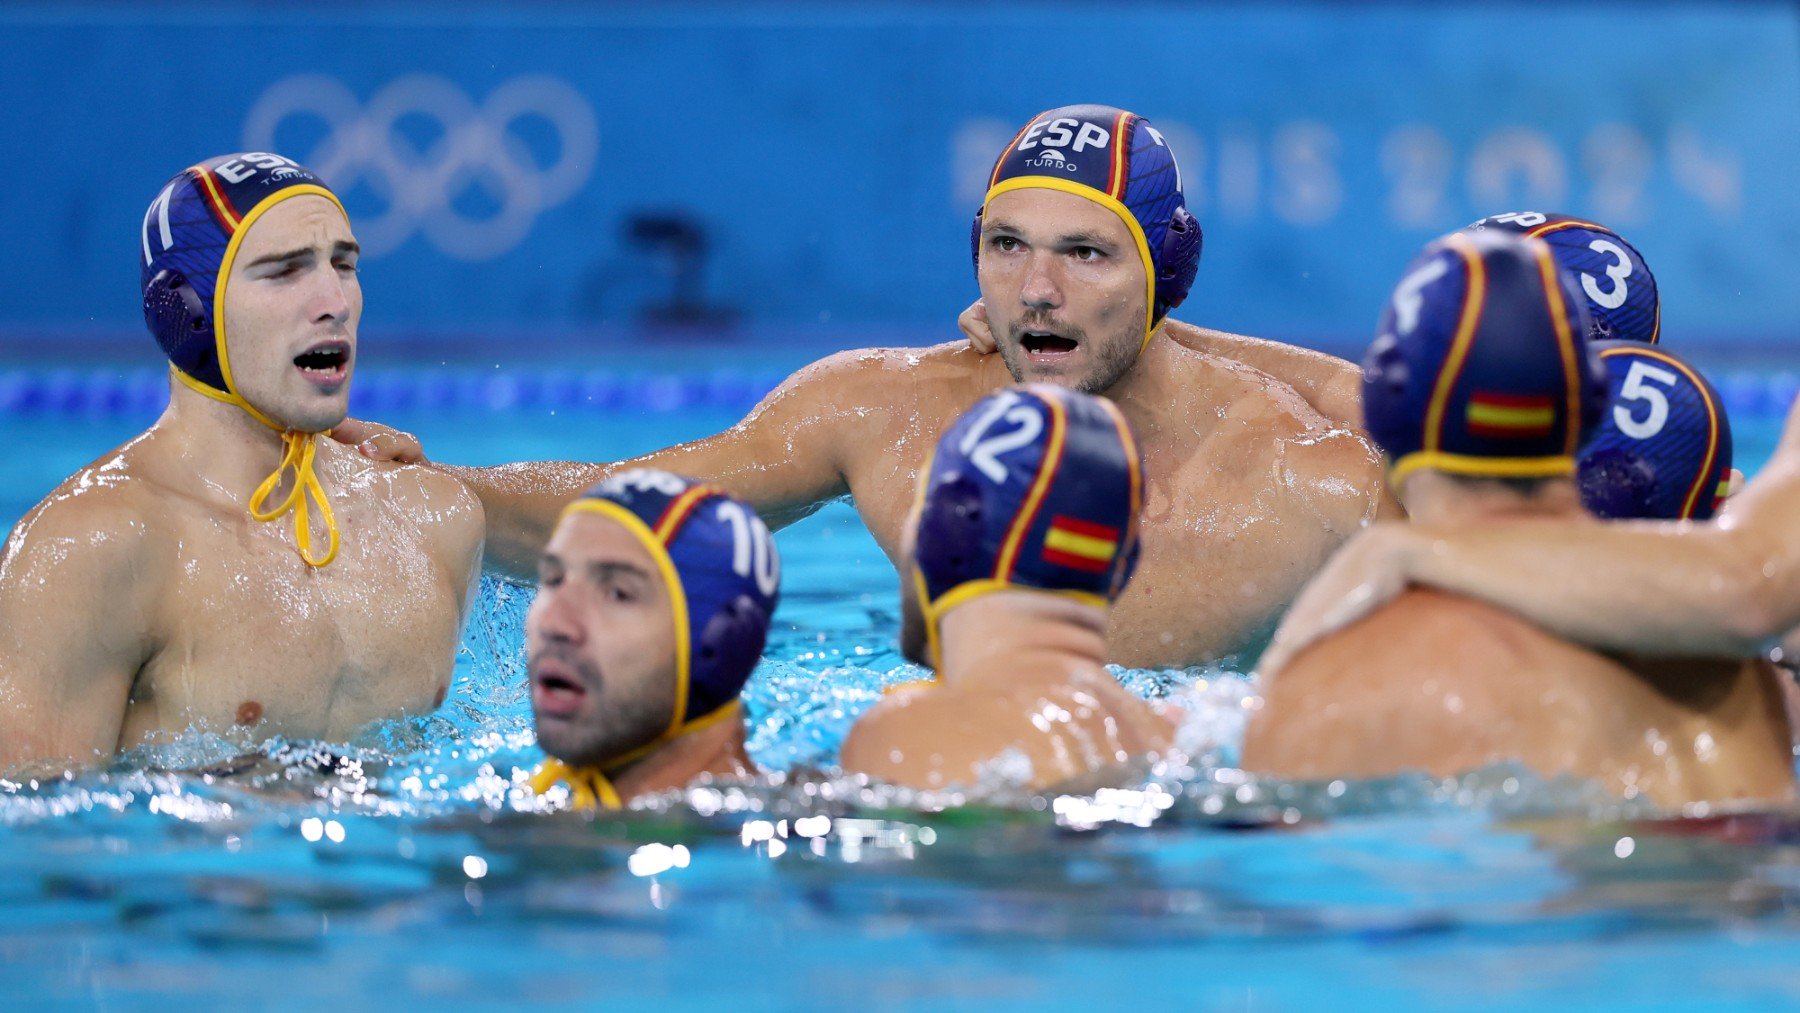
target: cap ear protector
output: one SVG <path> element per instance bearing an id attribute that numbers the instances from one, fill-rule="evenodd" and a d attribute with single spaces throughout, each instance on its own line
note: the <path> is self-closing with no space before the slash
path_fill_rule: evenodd
<path id="1" fill-rule="evenodd" d="M 1196 276 L 1203 243 L 1201 226 L 1186 208 L 1179 168 L 1164 138 L 1141 116 L 1102 105 L 1076 105 L 1046 111 L 1023 127 L 997 159 L 983 203 L 971 226 L 971 256 L 979 276 L 982 225 L 987 205 L 1002 193 L 1025 188 L 1053 189 L 1087 198 L 1116 213 L 1130 232 L 1146 272 L 1146 323 L 1143 341 L 1145 346 L 1168 313 L 1184 301 Z"/>
<path id="2" fill-rule="evenodd" d="M 183 342 L 193 342 L 210 348 L 215 340 L 210 312 L 200 295 L 181 273 L 169 268 L 164 268 L 157 271 L 145 286 L 143 296 L 145 315 L 154 331 L 167 335 L 183 335 Z"/>
<path id="3" fill-rule="evenodd" d="M 760 662 L 769 624 L 769 613 L 747 594 L 741 594 L 721 605 L 706 622 L 697 640 L 694 664 L 697 673 L 726 672 L 750 672 Z M 694 680 L 690 690 L 690 713 L 705 715 L 735 701 L 738 694 L 722 688 L 731 680 L 703 677 Z"/>

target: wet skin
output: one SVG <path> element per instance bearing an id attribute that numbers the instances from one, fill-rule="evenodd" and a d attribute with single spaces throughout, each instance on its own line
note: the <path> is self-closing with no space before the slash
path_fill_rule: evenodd
<path id="1" fill-rule="evenodd" d="M 997 197 L 989 209 L 980 281 L 1003 355 L 977 355 L 962 344 L 839 353 L 799 371 L 732 430 L 616 465 L 539 462 L 484 469 L 448 468 L 480 495 L 488 515 L 489 562 L 514 575 L 528 574 L 564 503 L 613 470 L 644 465 L 715 481 L 748 500 L 771 525 L 790 523 L 847 494 L 889 559 L 897 559 L 900 532 L 922 463 L 941 432 L 977 399 L 1015 381 L 1043 379 L 1093 389 L 1123 360 L 1129 366 L 1104 392 L 1120 406 L 1142 441 L 1147 477 L 1142 566 L 1114 613 L 1108 660 L 1136 666 L 1189 665 L 1256 650 L 1291 597 L 1337 545 L 1377 513 L 1385 499 L 1375 453 L 1361 435 L 1327 421 L 1290 387 L 1237 361 L 1193 351 L 1159 333 L 1142 353 L 1145 277 L 1124 225 L 1111 212 L 1077 196 L 1023 189 Z"/>
<path id="2" fill-rule="evenodd" d="M 329 440 L 318 440 L 316 469 L 334 507 L 342 538 L 338 559 L 322 569 L 309 568 L 296 551 L 291 517 L 261 524 L 246 510 L 250 494 L 281 460 L 280 436 L 236 408 L 172 383 L 171 406 L 150 429 L 70 477 L 17 524 L 0 557 L 0 768 L 90 762 L 197 727 L 246 741 L 274 735 L 344 739 L 372 720 L 433 709 L 450 681 L 459 628 L 478 573 L 483 525 L 480 503 L 455 482 L 424 468 L 375 463 Z M 277 422 L 312 432 L 343 419 L 362 303 L 353 236 L 340 211 L 322 198 L 302 195 L 275 205 L 250 228 L 232 269 L 223 309 L 229 355 L 241 393 Z M 326 532 L 315 511 L 311 535 L 322 546 Z"/>
<path id="3" fill-rule="evenodd" d="M 1661 805 L 1787 801 L 1795 797 L 1790 726 L 1779 674 L 1765 661 L 1685 658 L 1656 660 L 1604 654 L 1560 638 L 1501 608 L 1438 591 L 1414 589 L 1304 649 L 1277 673 L 1264 673 L 1263 704 L 1247 728 L 1242 761 L 1246 769 L 1297 778 L 1371 777 L 1418 769 L 1441 777 L 1515 759 L 1546 778 L 1566 774 L 1595 780 L 1625 797 L 1643 796 Z M 1407 507 L 1420 522 L 1451 532 L 1519 522 L 1578 524 L 1598 534 L 1609 528 L 1581 512 L 1571 482 L 1555 482 L 1527 501 L 1488 483 L 1460 483 L 1427 470 L 1408 479 Z"/>

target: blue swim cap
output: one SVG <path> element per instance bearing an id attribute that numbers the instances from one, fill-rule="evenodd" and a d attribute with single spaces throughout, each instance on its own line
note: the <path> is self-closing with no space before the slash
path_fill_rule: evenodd
<path id="1" fill-rule="evenodd" d="M 1668 351 L 1625 340 L 1595 344 L 1609 379 L 1612 403 L 1579 460 L 1578 483 L 1584 505 L 1595 515 L 1610 519 L 1710 519 L 1725 495 L 1732 467 L 1732 442 L 1729 422 L 1718 394 L 1698 371 Z"/>
<path id="2" fill-rule="evenodd" d="M 569 505 L 563 514 L 592 513 L 612 519 L 632 533 L 655 560 L 670 591 L 676 628 L 677 686 L 676 704 L 669 728 L 650 743 L 605 765 L 610 769 L 637 759 L 676 737 L 727 715 L 761 656 L 772 614 L 779 600 L 779 558 L 768 528 L 751 507 L 719 488 L 661 471 L 640 468 L 609 477 Z"/>
<path id="3" fill-rule="evenodd" d="M 1574 471 L 1574 459 L 1608 399 L 1604 370 L 1581 335 L 1587 333 L 1586 309 L 1545 243 L 1494 231 L 1475 234 L 1453 234 L 1430 245 L 1409 267 L 1383 314 L 1378 335 L 1363 362 L 1363 402 L 1368 431 L 1391 461 L 1390 481 L 1397 490 L 1412 471 L 1427 467 L 1469 476 L 1530 478 L 1569 475 Z"/>
<path id="4" fill-rule="evenodd" d="M 325 197 L 342 210 L 340 201 L 313 172 L 277 154 L 242 153 L 217 157 L 184 170 L 166 183 L 148 208 L 143 221 L 141 279 L 145 320 L 162 350 L 190 387 L 197 383 L 253 413 L 267 424 L 280 429 L 241 399 L 232 380 L 222 315 L 218 312 L 235 254 L 250 226 L 270 208 L 288 198 L 308 194 Z"/>
<path id="5" fill-rule="evenodd" d="M 1128 423 L 1111 401 L 1053 385 L 1036 384 L 1005 389 L 980 400 L 942 435 L 925 470 L 912 570 L 935 661 L 938 624 L 943 614 L 953 606 L 992 591 L 1026 588 L 1067 596 L 1103 607 L 1124 591 L 1138 560 L 1138 518 L 1142 497 L 1141 459 Z"/>
<path id="6" fill-rule="evenodd" d="M 1636 249 L 1614 231 L 1593 222 L 1563 215 L 1534 212 L 1515 212 L 1484 218 L 1464 228 L 1464 232 L 1478 232 L 1493 228 L 1547 241 L 1560 266 L 1571 275 L 1585 297 L 1591 319 L 1590 340 L 1622 339 L 1657 344 L 1660 336 L 1660 300 L 1654 276 Z"/>
<path id="7" fill-rule="evenodd" d="M 982 209 L 998 195 L 1018 188 L 1050 188 L 1091 199 L 1117 214 L 1132 234 L 1146 273 L 1148 315 L 1144 343 L 1170 311 L 1183 302 L 1195 278 L 1202 247 L 1202 229 L 1186 208 L 1179 168 L 1163 137 L 1143 117 L 1103 105 L 1072 105 L 1041 113 L 1023 128 L 1006 147 L 995 164 Z M 979 268 L 981 214 L 976 215 L 971 244 Z"/>

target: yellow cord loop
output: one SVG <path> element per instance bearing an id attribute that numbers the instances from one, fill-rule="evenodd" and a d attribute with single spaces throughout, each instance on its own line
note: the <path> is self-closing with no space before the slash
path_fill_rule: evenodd
<path id="1" fill-rule="evenodd" d="M 566 783 L 570 789 L 572 808 L 589 812 L 596 809 L 623 809 L 623 801 L 612 783 L 599 769 L 591 767 L 573 767 L 553 757 L 548 757 L 532 776 L 530 786 L 534 793 L 543 794 L 558 783 Z"/>
<path id="2" fill-rule="evenodd" d="M 290 512 L 294 514 L 295 539 L 301 557 L 310 567 L 321 568 L 333 561 L 339 551 L 340 535 L 329 499 L 315 471 L 316 434 L 288 430 L 281 435 L 286 452 L 277 468 L 258 488 L 250 499 L 249 508 L 253 517 L 260 522 L 274 521 Z M 329 547 L 322 559 L 313 557 L 308 499 L 317 503 L 329 535 Z M 265 508 L 265 502 L 291 470 L 294 478 L 293 486 L 286 498 L 273 508 Z"/>
<path id="3" fill-rule="evenodd" d="M 171 373 L 179 382 L 207 398 L 236 406 L 267 427 L 281 433 L 285 450 L 281 462 L 250 498 L 249 509 L 255 520 L 270 522 L 292 511 L 295 515 L 296 544 L 302 558 L 310 567 L 323 568 L 335 559 L 340 546 L 340 534 L 328 496 L 314 469 L 316 434 L 283 428 L 238 395 L 214 389 L 172 366 Z M 308 498 L 317 502 L 329 534 L 329 550 L 322 559 L 312 558 Z M 277 488 L 291 468 L 294 473 L 294 487 L 282 503 L 269 511 L 258 506 Z"/>

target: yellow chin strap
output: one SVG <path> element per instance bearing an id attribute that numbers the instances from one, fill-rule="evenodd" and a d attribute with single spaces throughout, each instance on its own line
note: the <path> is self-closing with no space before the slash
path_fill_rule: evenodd
<path id="1" fill-rule="evenodd" d="M 639 747 L 599 765 L 574 766 L 549 756 L 533 774 L 529 787 L 536 793 L 541 795 L 560 782 L 570 787 L 572 807 L 579 810 L 622 809 L 623 802 L 611 779 L 620 770 L 645 757 L 685 734 L 706 728 L 738 713 L 739 704 L 735 700 L 708 714 L 687 722 L 682 722 Z"/>
<path id="2" fill-rule="evenodd" d="M 291 197 L 310 195 L 326 197 L 343 213 L 342 204 L 330 190 L 310 184 L 288 187 L 266 198 L 236 223 L 219 268 L 213 299 L 213 318 L 216 352 L 226 389 L 222 392 L 171 366 L 173 374 L 188 387 L 212 399 L 237 406 L 259 422 L 280 433 L 285 449 L 280 463 L 249 499 L 249 513 L 259 522 L 271 522 L 293 513 L 296 547 L 308 567 L 321 568 L 335 560 L 340 546 L 340 534 L 329 498 L 315 470 L 316 433 L 303 432 L 280 425 L 251 405 L 236 389 L 227 349 L 225 297 L 232 267 L 243 239 L 255 221 L 274 206 Z M 309 501 L 316 504 L 328 533 L 328 548 L 322 557 L 313 555 Z M 294 484 L 286 498 L 272 508 L 265 504 L 291 472 Z"/>
<path id="3" fill-rule="evenodd" d="M 595 767 L 574 767 L 552 757 L 545 760 L 533 775 L 529 783 L 533 792 L 541 795 L 559 783 L 567 784 L 571 793 L 571 804 L 574 809 L 590 811 L 597 809 L 617 810 L 623 808 L 623 801 L 610 780 Z"/>

